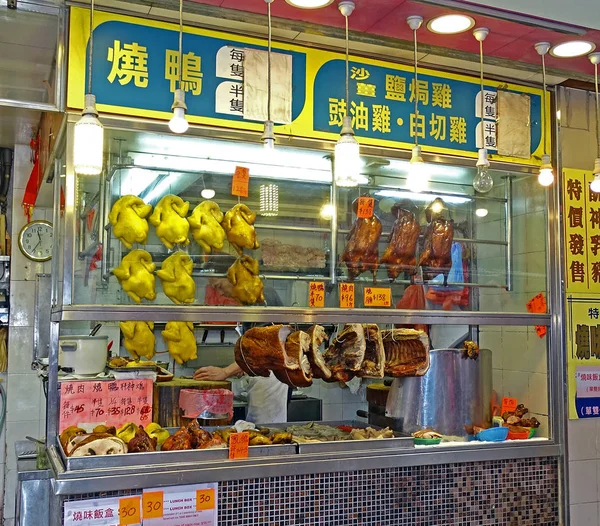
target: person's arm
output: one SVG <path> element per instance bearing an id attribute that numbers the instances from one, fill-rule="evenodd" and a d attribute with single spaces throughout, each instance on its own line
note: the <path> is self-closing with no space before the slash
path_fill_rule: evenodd
<path id="1" fill-rule="evenodd" d="M 222 381 L 235 376 L 240 376 L 244 373 L 237 364 L 234 362 L 225 368 L 210 366 L 201 368 L 195 371 L 194 376 L 194 380 L 215 381 Z"/>

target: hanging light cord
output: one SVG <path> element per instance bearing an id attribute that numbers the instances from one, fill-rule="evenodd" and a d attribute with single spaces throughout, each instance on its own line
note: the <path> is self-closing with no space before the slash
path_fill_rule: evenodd
<path id="1" fill-rule="evenodd" d="M 178 69 L 179 83 L 179 89 L 183 89 L 182 82 L 183 59 L 182 50 L 183 22 L 182 24 L 183 10 L 183 0 L 180 0 L 179 13 L 179 65 Z"/>
<path id="2" fill-rule="evenodd" d="M 419 145 L 418 144 L 418 138 L 417 129 L 419 114 L 419 95 L 418 72 L 418 52 L 417 33 L 417 29 L 413 30 L 414 38 L 414 87 L 415 109 L 415 130 L 414 128 L 415 146 Z"/>
<path id="3" fill-rule="evenodd" d="M 481 134 L 481 148 L 485 148 L 485 141 L 484 118 L 484 80 L 484 72 L 483 49 L 483 41 L 481 40 L 479 41 L 480 53 L 480 99 L 480 106 Z"/>
<path id="4" fill-rule="evenodd" d="M 269 2 L 267 3 L 268 7 L 268 80 L 267 119 L 269 121 L 271 121 L 271 103 L 272 89 L 271 82 L 272 84 L 271 64 L 272 42 L 272 33 L 271 10 L 271 3 Z"/>
<path id="5" fill-rule="evenodd" d="M 542 54 L 542 63 L 543 85 L 542 110 L 542 119 L 543 141 L 543 149 L 544 155 L 547 155 L 547 133 L 545 121 L 546 119 L 546 89 L 547 91 L 546 77 L 545 54 Z"/>
<path id="6" fill-rule="evenodd" d="M 88 78 L 88 94 L 92 94 L 92 72 L 93 50 L 93 35 L 94 13 L 94 0 L 91 0 L 90 21 L 90 28 L 89 51 Z"/>
<path id="7" fill-rule="evenodd" d="M 345 21 L 346 43 L 346 91 L 347 115 L 351 114 L 350 113 L 350 97 L 349 92 L 350 94 L 349 85 L 349 23 L 348 16 L 345 16 Z"/>
<path id="8" fill-rule="evenodd" d="M 598 158 L 600 158 L 600 101 L 599 92 L 598 69 L 598 64 L 594 64 L 595 70 L 595 94 L 596 110 L 596 114 L 597 142 Z"/>

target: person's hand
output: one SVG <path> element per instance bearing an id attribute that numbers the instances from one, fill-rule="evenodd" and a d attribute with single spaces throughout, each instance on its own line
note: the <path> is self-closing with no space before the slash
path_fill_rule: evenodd
<path id="1" fill-rule="evenodd" d="M 194 380 L 209 381 L 222 381 L 227 379 L 228 375 L 226 369 L 212 366 L 203 367 L 195 371 L 194 376 Z"/>

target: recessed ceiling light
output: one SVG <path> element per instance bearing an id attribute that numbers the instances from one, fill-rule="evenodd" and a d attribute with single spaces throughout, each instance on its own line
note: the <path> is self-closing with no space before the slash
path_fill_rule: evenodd
<path id="1" fill-rule="evenodd" d="M 554 46 L 550 51 L 550 55 L 561 58 L 570 58 L 585 55 L 594 50 L 596 45 L 588 41 L 570 41 Z"/>
<path id="2" fill-rule="evenodd" d="M 475 24 L 474 19 L 468 16 L 460 14 L 449 14 L 436 17 L 428 22 L 427 26 L 430 31 L 439 34 L 457 34 L 471 29 Z"/>
<path id="3" fill-rule="evenodd" d="M 488 214 L 488 210 L 485 208 L 478 208 L 475 213 L 476 213 L 477 216 L 482 218 L 487 216 Z"/>
<path id="4" fill-rule="evenodd" d="M 287 3 L 295 7 L 306 9 L 315 9 L 325 7 L 333 3 L 334 0 L 286 0 Z"/>
<path id="5" fill-rule="evenodd" d="M 214 189 L 203 189 L 201 192 L 201 197 L 205 199 L 212 199 L 215 195 L 216 193 Z"/>

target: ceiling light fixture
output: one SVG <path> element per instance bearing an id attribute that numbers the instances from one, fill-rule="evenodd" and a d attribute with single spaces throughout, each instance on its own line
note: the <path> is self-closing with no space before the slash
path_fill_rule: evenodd
<path id="1" fill-rule="evenodd" d="M 555 57 L 560 58 L 571 58 L 586 55 L 595 49 L 595 45 L 591 42 L 578 40 L 579 41 L 572 41 L 559 44 L 556 45 L 550 49 L 550 54 Z"/>
<path id="2" fill-rule="evenodd" d="M 94 21 L 94 0 L 91 1 L 90 19 L 89 55 L 88 74 L 88 89 L 86 94 L 82 116 L 75 125 L 74 134 L 74 169 L 76 173 L 83 175 L 100 175 L 103 165 L 103 147 L 104 131 L 103 126 L 98 117 L 98 112 L 96 108 L 96 99 L 92 92 L 93 37 Z"/>
<path id="3" fill-rule="evenodd" d="M 420 94 L 419 90 L 418 71 L 418 51 L 417 32 L 423 23 L 423 18 L 419 16 L 408 16 L 407 23 L 413 32 L 414 52 L 414 83 L 413 92 L 415 104 L 414 121 L 411 127 L 415 141 L 411 157 L 406 184 L 407 189 L 414 193 L 419 193 L 425 191 L 428 186 L 428 176 L 426 167 L 421 154 L 421 148 L 418 144 L 418 130 L 417 128 L 419 120 L 419 98 Z"/>
<path id="4" fill-rule="evenodd" d="M 271 3 L 275 0 L 265 0 L 267 5 L 268 25 L 268 38 L 267 73 L 267 119 L 264 124 L 264 132 L 261 138 L 262 139 L 265 150 L 272 151 L 275 147 L 274 123 L 271 119 L 272 78 L 271 62 L 272 54 L 272 31 L 271 8 Z"/>
<path id="5" fill-rule="evenodd" d="M 489 212 L 488 209 L 484 208 L 477 208 L 475 212 L 476 216 L 482 218 L 487 216 Z"/>
<path id="6" fill-rule="evenodd" d="M 202 179 L 203 189 L 200 194 L 202 198 L 207 199 L 213 199 L 216 194 L 215 190 L 210 188 L 206 188 L 206 186 L 204 176 L 202 176 Z"/>
<path id="7" fill-rule="evenodd" d="M 469 16 L 460 14 L 448 14 L 434 18 L 428 22 L 427 27 L 431 32 L 438 34 L 457 34 L 471 29 L 475 24 L 475 20 Z"/>
<path id="8" fill-rule="evenodd" d="M 324 205 L 323 205 L 320 211 L 320 217 L 326 220 L 330 220 L 332 219 L 335 212 L 335 207 L 332 203 L 328 203 Z"/>
<path id="9" fill-rule="evenodd" d="M 187 108 L 185 101 L 185 92 L 183 88 L 182 76 L 183 68 L 182 40 L 183 34 L 183 0 L 180 0 L 179 19 L 179 53 L 177 70 L 178 68 L 178 87 L 174 93 L 174 101 L 171 109 L 173 110 L 173 116 L 169 123 L 169 127 L 172 132 L 178 134 L 183 134 L 188 130 L 189 124 L 185 116 L 185 112 Z"/>
<path id="10" fill-rule="evenodd" d="M 487 28 L 478 28 L 473 31 L 473 35 L 479 43 L 480 59 L 480 108 L 481 116 L 480 129 L 481 147 L 478 151 L 478 159 L 476 164 L 477 170 L 477 174 L 473 181 L 473 186 L 476 191 L 480 193 L 487 193 L 491 191 L 493 187 L 493 179 L 489 171 L 490 164 L 485 146 L 484 108 L 484 95 L 485 91 L 484 86 L 483 53 L 483 42 L 490 32 Z"/>
<path id="11" fill-rule="evenodd" d="M 589 59 L 594 66 L 595 76 L 595 98 L 596 120 L 597 148 L 597 158 L 595 159 L 593 172 L 594 178 L 590 185 L 591 192 L 600 193 L 600 99 L 599 92 L 598 69 L 598 65 L 600 62 L 600 52 L 590 54 Z"/>
<path id="12" fill-rule="evenodd" d="M 259 212 L 261 216 L 268 217 L 274 217 L 278 215 L 279 207 L 278 184 L 264 184 L 260 186 L 260 205 Z"/>
<path id="13" fill-rule="evenodd" d="M 285 0 L 290 5 L 303 9 L 316 9 L 320 8 L 325 7 L 333 3 L 334 0 Z"/>
<path id="14" fill-rule="evenodd" d="M 344 0 L 340 2 L 338 6 L 341 13 L 345 19 L 346 41 L 346 113 L 343 119 L 343 123 L 339 139 L 335 146 L 334 155 L 334 178 L 336 186 L 345 187 L 353 187 L 358 186 L 360 178 L 360 147 L 354 135 L 350 113 L 349 70 L 349 17 L 355 9 L 355 5 L 353 1 Z"/>
<path id="15" fill-rule="evenodd" d="M 550 42 L 540 42 L 535 45 L 535 49 L 541 57 L 542 63 L 543 89 L 542 104 L 542 116 L 541 120 L 542 126 L 542 132 L 543 150 L 542 163 L 538 177 L 539 184 L 543 186 L 549 186 L 553 184 L 554 180 L 553 168 L 552 167 L 551 158 L 547 151 L 546 108 L 546 98 L 547 94 L 546 77 L 545 56 L 548 52 L 551 46 Z"/>

